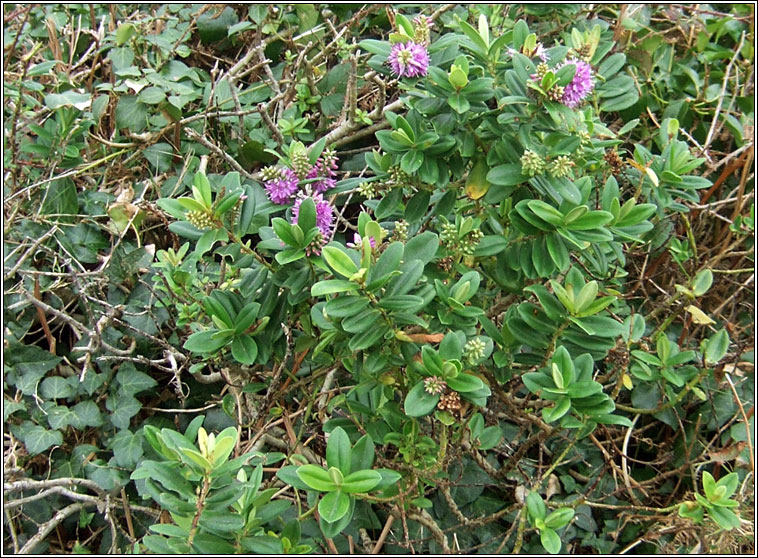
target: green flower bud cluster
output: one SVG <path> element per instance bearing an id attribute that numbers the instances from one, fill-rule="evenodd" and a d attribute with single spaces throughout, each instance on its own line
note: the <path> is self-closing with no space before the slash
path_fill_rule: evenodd
<path id="1" fill-rule="evenodd" d="M 201 230 L 215 228 L 215 225 L 210 215 L 206 212 L 201 211 L 197 210 L 191 210 L 186 213 L 186 217 L 189 223 Z"/>
<path id="2" fill-rule="evenodd" d="M 405 242 L 408 237 L 409 224 L 404 220 L 400 220 L 395 223 L 394 232 L 394 239 L 401 242 Z"/>
<path id="3" fill-rule="evenodd" d="M 572 49 L 576 56 L 576 57 L 581 59 L 589 63 L 592 56 L 592 49 L 590 44 L 586 43 L 577 48 Z"/>
<path id="4" fill-rule="evenodd" d="M 468 256 L 472 256 L 483 235 L 480 229 L 474 229 L 460 241 L 460 250 L 464 255 Z"/>
<path id="5" fill-rule="evenodd" d="M 441 241 L 449 248 L 457 243 L 458 239 L 458 229 L 454 223 L 443 223 L 441 228 L 440 237 Z"/>
<path id="6" fill-rule="evenodd" d="M 472 256 L 477 246 L 483 235 L 480 229 L 473 229 L 461 239 L 459 236 L 458 226 L 453 223 L 443 223 L 439 235 L 440 239 L 450 253 L 459 253 L 465 256 Z"/>
<path id="7" fill-rule="evenodd" d="M 574 165 L 574 163 L 569 156 L 563 155 L 553 160 L 548 167 L 548 171 L 551 177 L 558 178 L 567 177 L 571 175 L 571 170 Z"/>
<path id="8" fill-rule="evenodd" d="M 546 170 L 546 163 L 543 157 L 536 153 L 530 150 L 526 150 L 520 159 L 522 166 L 522 170 L 523 174 L 527 174 L 529 176 L 533 176 L 541 174 Z"/>
<path id="9" fill-rule="evenodd" d="M 547 96 L 550 100 L 558 102 L 562 99 L 566 89 L 562 86 L 554 85 L 547 92 Z"/>
<path id="10" fill-rule="evenodd" d="M 373 199 L 377 194 L 377 182 L 372 182 L 364 181 L 359 184 L 357 188 L 358 193 L 364 196 L 368 199 Z"/>
<path id="11" fill-rule="evenodd" d="M 480 360 L 481 360 L 485 353 L 486 344 L 481 340 L 476 338 L 470 340 L 464 345 L 463 352 L 464 357 L 470 364 L 474 364 Z"/>
<path id="12" fill-rule="evenodd" d="M 413 181 L 413 177 L 406 173 L 398 166 L 393 166 L 388 170 L 389 178 L 387 182 L 389 187 L 402 186 L 406 186 L 411 185 Z"/>
<path id="13" fill-rule="evenodd" d="M 536 68 L 536 73 L 537 81 L 538 83 L 542 81 L 542 80 L 549 70 L 549 67 L 545 62 L 538 64 Z"/>
<path id="14" fill-rule="evenodd" d="M 586 147 L 591 147 L 591 135 L 588 131 L 584 130 L 578 132 L 578 136 L 579 136 L 581 142 L 581 146 Z"/>
<path id="15" fill-rule="evenodd" d="M 303 151 L 298 151 L 291 157 L 291 161 L 293 170 L 299 179 L 304 179 L 310 170 L 311 166 L 307 153 Z"/>
<path id="16" fill-rule="evenodd" d="M 264 182 L 277 180 L 282 178 L 282 168 L 275 166 L 269 166 L 261 169 L 261 176 Z"/>

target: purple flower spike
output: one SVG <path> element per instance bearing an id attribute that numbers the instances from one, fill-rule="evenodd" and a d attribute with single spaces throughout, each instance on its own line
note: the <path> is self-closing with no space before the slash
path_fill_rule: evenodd
<path id="1" fill-rule="evenodd" d="M 324 238 L 330 239 L 334 217 L 334 213 L 333 208 L 329 202 L 323 199 L 322 195 L 317 193 L 311 196 L 315 203 L 316 211 L 316 224 Z M 297 223 L 300 205 L 306 196 L 300 193 L 294 203 L 292 214 L 292 224 Z"/>
<path id="2" fill-rule="evenodd" d="M 267 181 L 264 185 L 270 199 L 276 204 L 283 205 L 290 202 L 292 197 L 298 189 L 298 177 L 291 169 L 282 169 L 279 174 L 279 178 Z"/>
<path id="3" fill-rule="evenodd" d="M 323 158 L 319 158 L 315 165 L 310 169 L 306 177 L 308 179 L 323 177 L 322 180 L 315 182 L 310 185 L 315 193 L 322 193 L 336 186 L 336 182 L 334 178 L 336 175 L 335 171 L 337 167 L 336 158 L 331 158 L 325 162 Z"/>
<path id="4" fill-rule="evenodd" d="M 388 59 L 388 62 L 394 74 L 400 77 L 411 77 L 426 76 L 430 60 L 428 53 L 425 47 L 412 41 L 405 43 L 398 43 L 393 46 Z"/>
<path id="5" fill-rule="evenodd" d="M 565 105 L 571 108 L 575 108 L 579 103 L 587 97 L 594 87 L 594 82 L 592 76 L 592 71 L 590 66 L 587 62 L 576 59 L 571 59 L 566 61 L 556 68 L 556 70 L 568 64 L 575 64 L 576 68 L 575 74 L 571 82 L 566 87 L 561 102 Z"/>

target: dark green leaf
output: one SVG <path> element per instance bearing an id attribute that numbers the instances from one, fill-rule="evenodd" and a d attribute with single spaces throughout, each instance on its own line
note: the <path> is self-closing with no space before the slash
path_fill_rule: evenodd
<path id="1" fill-rule="evenodd" d="M 214 337 L 220 330 L 214 329 L 193 333 L 182 346 L 187 350 L 197 353 L 209 353 L 217 351 L 226 345 L 229 341 L 229 339 L 225 337 L 219 338 Z"/>
<path id="2" fill-rule="evenodd" d="M 529 177 L 521 173 L 521 169 L 522 167 L 520 163 L 509 163 L 496 166 L 489 171 L 486 178 L 490 182 L 495 185 L 504 186 L 514 186 L 520 184 L 529 180 Z"/>
<path id="3" fill-rule="evenodd" d="M 237 362 L 249 365 L 254 363 L 258 353 L 258 348 L 256 342 L 250 335 L 244 334 L 238 334 L 233 339 L 231 348 L 232 352 L 232 355 Z"/>
<path id="4" fill-rule="evenodd" d="M 447 378 L 446 382 L 450 388 L 461 393 L 472 392 L 482 388 L 485 385 L 479 377 L 469 374 L 461 373 L 453 378 Z"/>
<path id="5" fill-rule="evenodd" d="M 406 262 L 410 262 L 414 260 L 419 260 L 425 265 L 434 259 L 439 243 L 439 239 L 437 235 L 429 230 L 423 233 L 414 237 L 406 243 L 403 257 Z"/>

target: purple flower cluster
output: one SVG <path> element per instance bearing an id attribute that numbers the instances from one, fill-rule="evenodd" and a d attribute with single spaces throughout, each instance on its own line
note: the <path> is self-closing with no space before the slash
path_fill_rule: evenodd
<path id="1" fill-rule="evenodd" d="M 592 76 L 592 71 L 590 66 L 587 62 L 577 59 L 570 59 L 565 61 L 556 68 L 556 70 L 568 64 L 575 64 L 576 68 L 575 74 L 571 82 L 565 86 L 564 93 L 561 102 L 565 105 L 571 108 L 575 108 L 581 101 L 587 97 L 594 87 L 594 82 Z"/>
<path id="2" fill-rule="evenodd" d="M 405 43 L 398 43 L 393 46 L 388 59 L 388 62 L 394 74 L 399 77 L 411 77 L 426 76 L 430 60 L 429 55 L 425 47 L 412 41 Z"/>
<path id="3" fill-rule="evenodd" d="M 279 169 L 278 176 L 265 182 L 264 185 L 268 195 L 272 202 L 281 205 L 288 203 L 292 197 L 298 190 L 298 178 L 294 171 L 290 169 Z"/>
<path id="4" fill-rule="evenodd" d="M 314 193 L 311 197 L 315 203 L 316 211 L 316 224 L 324 238 L 329 239 L 331 235 L 334 216 L 334 210 L 330 203 L 319 193 Z M 293 208 L 292 215 L 292 224 L 297 223 L 300 205 L 308 196 L 301 192 L 297 195 Z"/>
<path id="5" fill-rule="evenodd" d="M 279 167 L 267 167 L 262 171 L 264 186 L 270 200 L 274 203 L 284 205 L 294 201 L 292 212 L 292 224 L 297 223 L 300 205 L 305 198 L 310 197 L 314 200 L 316 208 L 316 224 L 320 231 L 323 239 L 328 240 L 331 236 L 334 218 L 334 207 L 323 197 L 323 193 L 336 185 L 337 156 L 328 148 L 306 174 L 305 179 L 318 179 L 300 187 L 298 176 L 292 169 Z"/>
<path id="6" fill-rule="evenodd" d="M 312 188 L 315 193 L 322 193 L 329 189 L 333 188 L 336 184 L 335 178 L 337 166 L 336 157 L 320 157 L 315 165 L 310 169 L 306 176 L 307 179 L 323 178 L 321 180 L 311 183 Z"/>

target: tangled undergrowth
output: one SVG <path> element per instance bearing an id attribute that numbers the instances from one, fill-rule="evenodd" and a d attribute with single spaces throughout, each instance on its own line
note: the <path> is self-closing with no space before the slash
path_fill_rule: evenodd
<path id="1" fill-rule="evenodd" d="M 754 13 L 751 5 L 328 5 L 9 5 L 4 5 L 4 242 L 3 551 L 10 553 L 150 552 L 159 553 L 754 553 Z"/>

